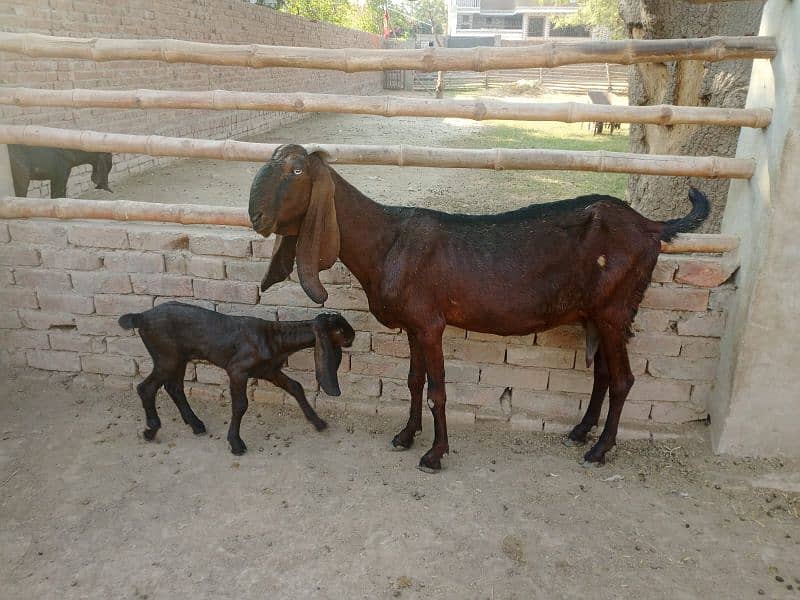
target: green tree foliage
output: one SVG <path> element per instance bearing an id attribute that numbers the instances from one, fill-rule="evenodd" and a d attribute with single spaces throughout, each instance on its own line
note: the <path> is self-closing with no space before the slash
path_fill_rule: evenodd
<path id="1" fill-rule="evenodd" d="M 557 26 L 574 25 L 584 25 L 591 28 L 608 28 L 611 38 L 618 39 L 626 37 L 626 30 L 619 11 L 619 0 L 578 0 L 579 11 L 568 16 L 560 17 L 555 20 Z"/>

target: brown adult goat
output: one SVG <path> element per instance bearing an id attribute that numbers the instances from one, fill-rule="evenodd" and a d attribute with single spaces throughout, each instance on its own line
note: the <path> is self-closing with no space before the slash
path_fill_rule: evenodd
<path id="1" fill-rule="evenodd" d="M 281 145 L 268 163 L 258 171 L 251 188 L 249 210 L 253 229 L 266 236 L 275 232 L 280 236 L 261 290 L 289 276 L 296 258 L 301 285 L 312 300 L 322 304 L 328 297 L 318 278 L 319 271 L 331 267 L 338 256 L 365 289 L 371 312 L 386 326 L 406 330 L 411 353 L 408 381 L 411 397 L 408 425 L 393 438 L 395 448 L 408 449 L 421 426 L 422 392 L 426 376 L 435 433 L 433 447 L 421 458 L 420 467 L 431 471 L 441 469 L 441 457 L 448 452 L 442 336 L 446 323 L 472 331 L 504 335 L 523 335 L 581 321 L 587 328 L 587 367 L 594 360 L 594 385 L 589 406 L 581 422 L 568 434 L 569 443 L 582 444 L 598 421 L 606 392 L 610 387 L 610 407 L 603 432 L 584 458 L 589 463 L 603 463 L 606 452 L 615 444 L 619 418 L 627 395 L 634 382 L 626 348 L 630 327 L 654 269 L 662 241 L 698 226 L 709 214 L 707 197 L 693 188 L 689 194 L 693 210 L 683 218 L 662 222 L 649 221 L 614 196 L 591 195 L 487 216 L 449 214 L 426 209 L 385 206 L 370 200 L 328 166 L 318 154 L 309 154 L 299 145 Z"/>

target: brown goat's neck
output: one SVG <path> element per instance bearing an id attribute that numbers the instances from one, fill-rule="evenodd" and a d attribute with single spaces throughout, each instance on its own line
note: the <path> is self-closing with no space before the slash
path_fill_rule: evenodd
<path id="1" fill-rule="evenodd" d="M 339 258 L 364 287 L 369 283 L 369 279 L 379 273 L 385 256 L 394 240 L 396 231 L 395 218 L 381 205 L 370 199 L 332 170 L 335 183 L 335 202 L 337 219 L 340 231 L 340 247 Z"/>

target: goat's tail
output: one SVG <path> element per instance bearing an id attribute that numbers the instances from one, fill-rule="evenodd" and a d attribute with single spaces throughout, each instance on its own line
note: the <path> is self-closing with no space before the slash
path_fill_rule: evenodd
<path id="1" fill-rule="evenodd" d="M 140 327 L 142 320 L 142 313 L 129 313 L 123 315 L 119 318 L 118 322 L 121 327 L 126 330 Z"/>
<path id="2" fill-rule="evenodd" d="M 664 241 L 669 241 L 678 233 L 691 231 L 699 227 L 708 216 L 710 212 L 710 204 L 707 197 L 699 190 L 692 187 L 689 191 L 689 199 L 692 205 L 691 211 L 685 216 L 681 218 L 669 220 L 662 222 L 663 227 L 660 238 Z"/>

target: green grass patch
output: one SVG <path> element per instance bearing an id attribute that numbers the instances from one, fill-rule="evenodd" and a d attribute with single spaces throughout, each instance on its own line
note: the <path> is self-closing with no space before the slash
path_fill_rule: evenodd
<path id="1" fill-rule="evenodd" d="M 621 152 L 629 152 L 628 126 L 624 124 L 613 134 L 593 135 L 586 123 L 535 122 L 513 121 L 486 121 L 478 135 L 456 136 L 448 140 L 448 146 L 470 148 L 534 148 L 568 150 L 601 150 Z M 627 174 L 553 170 L 549 171 L 528 171 L 518 172 L 509 183 L 513 192 L 525 193 L 533 185 L 540 187 L 545 197 L 556 199 L 591 193 L 602 193 L 624 198 L 627 181 Z"/>

